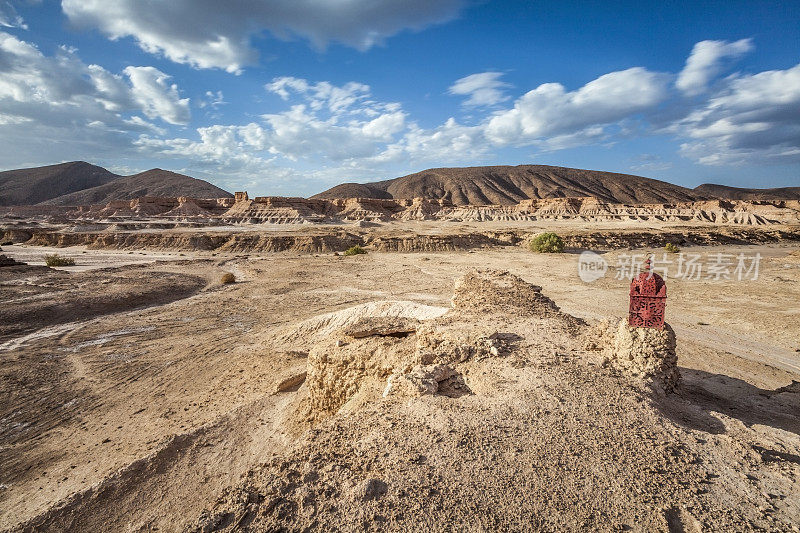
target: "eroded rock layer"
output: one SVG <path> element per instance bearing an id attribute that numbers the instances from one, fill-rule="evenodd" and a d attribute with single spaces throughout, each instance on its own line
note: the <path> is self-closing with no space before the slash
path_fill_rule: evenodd
<path id="1" fill-rule="evenodd" d="M 474 222 L 487 221 L 585 220 L 598 221 L 631 220 L 673 222 L 694 222 L 741 225 L 800 224 L 800 200 L 751 201 L 706 200 L 666 204 L 639 204 L 633 205 L 609 203 L 593 197 L 581 197 L 538 199 L 525 199 L 514 205 L 453 205 L 445 200 L 356 198 L 336 199 L 277 197 L 258 197 L 250 199 L 246 193 L 238 193 L 236 198 L 143 197 L 128 201 L 114 201 L 101 205 L 70 207 L 38 206 L 4 207 L 0 212 L 5 218 L 41 217 L 48 219 L 83 220 L 133 220 L 160 219 L 235 224 L 298 224 L 361 221 L 371 222 L 433 220 Z"/>

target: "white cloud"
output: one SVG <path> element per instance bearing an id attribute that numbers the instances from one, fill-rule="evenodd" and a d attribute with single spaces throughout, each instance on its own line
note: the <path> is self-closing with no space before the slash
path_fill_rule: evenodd
<path id="1" fill-rule="evenodd" d="M 322 164 L 332 163 L 341 164 L 375 156 L 386 143 L 393 142 L 398 134 L 406 130 L 406 114 L 398 104 L 370 101 L 370 88 L 363 84 L 352 82 L 339 86 L 326 82 L 313 83 L 298 78 L 277 78 L 265 87 L 287 100 L 299 100 L 283 112 L 262 115 L 260 123 L 251 123 L 245 126 L 219 125 L 197 129 L 200 140 L 143 138 L 139 144 L 151 150 L 158 150 L 165 155 L 200 158 L 205 161 L 215 160 L 221 162 L 230 158 L 245 160 L 243 154 L 262 152 L 261 160 L 279 157 L 291 162 L 312 161 Z"/>
<path id="2" fill-rule="evenodd" d="M 707 91 L 711 81 L 721 73 L 725 65 L 725 60 L 732 60 L 740 57 L 754 48 L 751 39 L 744 39 L 734 42 L 707 40 L 699 42 L 695 44 L 683 70 L 679 74 L 676 83 L 677 88 L 689 96 L 695 96 Z"/>
<path id="3" fill-rule="evenodd" d="M 767 71 L 750 75 L 740 75 L 728 79 L 724 88 L 714 95 L 700 108 L 692 112 L 672 126 L 672 131 L 678 135 L 690 139 L 681 146 L 681 154 L 701 164 L 716 165 L 748 163 L 783 163 L 791 161 L 800 161 L 800 64 L 787 70 Z"/>
<path id="4" fill-rule="evenodd" d="M 149 119 L 159 118 L 171 124 L 186 124 L 190 121 L 189 98 L 180 99 L 177 84 L 168 85 L 167 81 L 170 77 L 154 67 L 135 67 L 129 66 L 124 69 L 125 74 L 129 77 L 132 85 L 132 96 Z"/>
<path id="5" fill-rule="evenodd" d="M 457 16 L 464 2 L 460 0 L 245 0 L 234 2 L 221 2 L 217 0 L 171 0 L 167 2 L 142 2 L 135 0 L 62 0 L 62 9 L 73 23 L 97 28 L 112 39 L 133 37 L 142 49 L 150 53 L 161 54 L 173 61 L 188 64 L 198 68 L 220 68 L 230 72 L 239 72 L 244 66 L 255 62 L 256 56 L 250 40 L 265 30 L 280 39 L 303 38 L 320 49 L 333 41 L 364 50 L 405 29 L 419 30 L 432 24 L 444 22 Z"/>
<path id="6" fill-rule="evenodd" d="M 342 125 L 334 118 L 322 119 L 305 105 L 295 105 L 285 112 L 263 116 L 269 128 L 269 149 L 271 153 L 278 154 L 292 160 L 308 157 L 321 157 L 337 160 L 364 157 L 374 152 L 375 148 L 373 140 L 362 133 L 361 124 Z"/>
<path id="7" fill-rule="evenodd" d="M 312 83 L 302 79 L 281 77 L 266 85 L 266 89 L 277 94 L 287 101 L 297 101 L 287 111 L 262 115 L 266 129 L 264 138 L 270 153 L 280 155 L 293 161 L 303 158 L 320 158 L 339 162 L 374 156 L 383 144 L 393 141 L 396 135 L 405 129 L 406 114 L 399 104 L 377 102 L 371 99 L 370 86 L 350 81 L 340 87 L 325 81 Z"/>
<path id="8" fill-rule="evenodd" d="M 646 173 L 662 171 L 671 169 L 674 165 L 669 161 L 663 160 L 661 156 L 654 154 L 641 154 L 637 157 L 633 158 L 630 162 L 630 172 Z"/>
<path id="9" fill-rule="evenodd" d="M 205 99 L 203 99 L 198 102 L 198 106 L 201 108 L 209 107 L 215 110 L 219 108 L 219 107 L 228 103 L 225 101 L 223 92 L 219 90 L 215 92 L 213 91 L 205 91 Z"/>
<path id="10" fill-rule="evenodd" d="M 465 97 L 469 116 L 454 116 L 441 123 L 423 127 L 399 103 L 379 101 L 366 84 L 353 81 L 341 84 L 290 77 L 277 77 L 263 87 L 276 96 L 269 100 L 279 108 L 238 123 L 235 116 L 222 122 L 214 111 L 225 103 L 222 93 L 197 89 L 206 124 L 177 136 L 170 126 L 190 123 L 189 101 L 165 73 L 149 66 L 131 66 L 118 73 L 81 62 L 75 50 L 61 48 L 48 57 L 32 44 L 0 31 L 0 118 L 1 166 L 22 160 L 38 164 L 66 159 L 95 158 L 152 160 L 169 159 L 186 168 L 240 186 L 261 177 L 287 185 L 301 181 L 307 193 L 310 182 L 320 189 L 340 181 L 384 177 L 431 166 L 457 166 L 482 163 L 507 147 L 533 147 L 541 153 L 585 145 L 609 145 L 624 139 L 670 133 L 681 145 L 680 154 L 704 165 L 800 161 L 800 65 L 790 69 L 715 78 L 716 73 L 697 86 L 710 87 L 699 99 L 675 88 L 676 74 L 656 73 L 640 67 L 605 74 L 572 91 L 557 83 L 545 83 L 504 104 L 509 87 L 495 71 L 474 74 L 453 82 L 448 92 Z M 629 162 L 631 169 L 646 172 L 667 168 L 669 162 L 642 159 Z"/>
<path id="11" fill-rule="evenodd" d="M 505 94 L 505 89 L 510 88 L 510 84 L 500 81 L 503 73 L 499 72 L 484 72 L 470 75 L 459 79 L 448 89 L 449 94 L 456 95 L 470 96 L 463 104 L 469 106 L 492 106 L 509 99 Z"/>
<path id="12" fill-rule="evenodd" d="M 51 58 L 46 57 L 33 45 L 4 32 L 0 33 L 0 98 L 13 100 L 17 102 L 28 102 L 35 101 L 46 102 L 68 100 L 93 92 L 91 81 L 80 75 L 88 69 L 70 51 L 62 48 Z"/>
<path id="13" fill-rule="evenodd" d="M 184 138 L 164 139 L 144 134 L 136 143 L 144 152 L 188 160 L 196 165 L 214 165 L 242 178 L 255 174 L 303 177 L 303 181 L 314 180 L 321 189 L 344 179 L 384 176 L 395 168 L 414 168 L 427 164 L 459 164 L 486 155 L 490 148 L 483 137 L 482 126 L 464 126 L 452 118 L 436 128 L 425 129 L 407 121 L 407 114 L 399 104 L 373 100 L 369 86 L 352 82 L 339 86 L 324 82 L 315 82 L 294 78 L 277 78 L 265 87 L 286 100 L 290 106 L 285 111 L 262 115 L 260 121 L 241 126 L 231 125 L 217 125 L 197 129 L 198 140 Z"/>
<path id="14" fill-rule="evenodd" d="M 13 28 L 28 29 L 28 28 L 21 16 L 18 15 L 15 8 L 10 0 L 0 0 L 0 27 Z"/>
<path id="15" fill-rule="evenodd" d="M 288 103 L 287 110 L 262 115 L 259 121 L 244 126 L 220 125 L 198 129 L 199 140 L 183 139 L 159 139 L 144 135 L 140 144 L 149 151 L 177 157 L 193 158 L 207 163 L 214 161 L 224 166 L 230 161 L 246 161 L 249 155 L 259 164 L 269 160 L 272 168 L 313 168 L 315 176 L 337 176 L 340 181 L 368 171 L 389 173 L 393 168 L 412 169 L 430 165 L 441 166 L 471 164 L 488 159 L 500 146 L 532 146 L 541 151 L 554 151 L 582 145 L 613 142 L 620 137 L 651 131 L 638 115 L 651 113 L 670 97 L 669 88 L 675 77 L 637 67 L 601 76 L 572 92 L 557 83 L 543 84 L 515 101 L 513 107 L 484 116 L 473 125 L 463 124 L 453 117 L 433 128 L 424 128 L 410 119 L 400 104 L 380 102 L 373 99 L 369 86 L 355 82 L 337 85 L 291 77 L 276 78 L 264 87 Z M 499 78 L 493 75 L 461 80 L 455 84 L 463 94 L 471 97 Z M 497 102 L 497 95 L 479 97 L 480 103 Z"/>
<path id="16" fill-rule="evenodd" d="M 188 121 L 187 101 L 177 98 L 177 87 L 165 85 L 166 75 L 150 67 L 129 67 L 124 74 L 114 74 L 97 65 L 87 65 L 80 60 L 73 49 L 60 47 L 53 56 L 45 56 L 36 46 L 0 31 L 0 140 L 4 148 L 0 162 L 4 165 L 20 160 L 33 161 L 84 158 L 102 153 L 120 153 L 130 149 L 132 136 L 147 132 L 151 134 L 163 134 L 164 130 L 141 117 L 139 112 L 150 118 L 158 117 L 169 123 Z"/>
<path id="17" fill-rule="evenodd" d="M 568 133 L 564 133 L 532 141 L 528 143 L 543 152 L 548 152 L 562 150 L 575 147 L 596 144 L 605 141 L 609 136 L 606 130 L 603 126 L 588 126 L 577 131 Z"/>
<path id="18" fill-rule="evenodd" d="M 97 120 L 121 123 L 120 112 L 142 112 L 149 118 L 159 118 L 170 123 L 184 123 L 189 120 L 188 99 L 179 99 L 177 85 L 166 85 L 167 75 L 152 67 L 128 67 L 123 71 L 131 83 L 126 83 L 123 77 L 109 72 L 97 65 L 86 65 L 76 56 L 75 51 L 63 47 L 52 57 L 45 56 L 33 45 L 6 33 L 0 32 L 0 108 L 7 114 L 14 111 L 46 123 L 50 113 L 73 115 L 76 120 Z"/>
<path id="19" fill-rule="evenodd" d="M 263 151 L 264 147 L 251 133 L 262 128 L 256 124 L 252 123 L 245 126 L 233 126 L 215 125 L 196 129 L 200 140 L 195 142 L 184 138 L 165 139 L 142 135 L 134 144 L 142 150 L 150 153 L 154 152 L 167 156 L 185 159 L 198 163 L 209 163 L 218 169 L 233 173 L 245 172 L 250 173 L 261 173 L 269 163 L 271 158 L 266 158 L 256 155 L 255 151 Z"/>
<path id="20" fill-rule="evenodd" d="M 483 137 L 482 127 L 461 125 L 452 117 L 440 125 L 431 129 L 420 128 L 416 123 L 410 123 L 407 131 L 394 142 L 386 145 L 379 153 L 364 160 L 365 164 L 383 168 L 387 166 L 400 165 L 406 169 L 418 168 L 424 165 L 446 166 L 451 165 L 460 165 L 482 159 L 487 156 L 491 148 Z"/>
<path id="21" fill-rule="evenodd" d="M 303 97 L 311 108 L 316 111 L 326 108 L 332 113 L 337 114 L 347 111 L 355 104 L 366 99 L 370 96 L 370 86 L 355 82 L 349 82 L 340 87 L 334 85 L 326 81 L 310 83 L 306 80 L 292 77 L 278 77 L 264 87 L 268 90 L 278 95 L 284 100 L 288 100 L 295 95 Z"/>
<path id="22" fill-rule="evenodd" d="M 565 135 L 572 135 L 593 126 L 602 126 L 614 123 L 654 107 L 667 98 L 668 76 L 652 72 L 640 67 L 635 67 L 623 71 L 613 72 L 599 77 L 575 91 L 568 92 L 560 83 L 546 83 L 530 91 L 515 101 L 514 108 L 496 113 L 489 121 L 486 127 L 486 135 L 491 142 L 498 145 L 523 145 L 534 144 L 546 138 Z"/>
<path id="23" fill-rule="evenodd" d="M 406 114 L 402 111 L 393 111 L 395 112 L 384 113 L 369 121 L 359 126 L 362 133 L 368 138 L 384 142 L 388 142 L 393 139 L 395 135 L 405 129 L 405 124 Z"/>

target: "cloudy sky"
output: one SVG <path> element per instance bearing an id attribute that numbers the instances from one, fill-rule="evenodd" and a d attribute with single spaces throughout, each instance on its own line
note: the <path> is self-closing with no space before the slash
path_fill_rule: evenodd
<path id="1" fill-rule="evenodd" d="M 694 187 L 704 181 L 756 187 L 800 185 L 800 1 L 702 0 L 675 2 L 389 0 L 0 0 L 0 169 L 84 160 L 127 174 L 158 166 L 207 179 L 229 190 L 247 190 L 253 194 L 309 195 L 341 182 L 386 179 L 432 167 L 537 163 L 633 173 Z"/>

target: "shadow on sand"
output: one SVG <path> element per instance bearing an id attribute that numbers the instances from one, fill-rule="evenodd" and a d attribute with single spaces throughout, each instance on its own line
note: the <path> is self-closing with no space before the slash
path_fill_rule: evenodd
<path id="1" fill-rule="evenodd" d="M 761 425 L 779 429 L 800 435 L 800 382 L 794 381 L 788 385 L 774 390 L 758 388 L 745 381 L 720 374 L 685 368 L 680 368 L 682 382 L 674 394 L 654 394 L 653 399 L 654 405 L 667 417 L 678 424 L 693 429 L 716 434 L 726 433 L 726 426 L 718 414 L 737 419 L 747 426 Z M 786 460 L 800 464 L 800 457 L 792 454 L 783 454 L 764 449 L 760 451 L 765 460 Z"/>

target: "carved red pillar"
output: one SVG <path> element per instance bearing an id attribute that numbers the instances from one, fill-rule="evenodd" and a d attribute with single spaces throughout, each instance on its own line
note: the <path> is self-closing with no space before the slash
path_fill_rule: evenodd
<path id="1" fill-rule="evenodd" d="M 666 298 L 666 286 L 663 278 L 659 275 L 650 271 L 650 259 L 646 259 L 645 270 L 632 280 L 630 287 L 630 301 L 628 322 L 631 327 L 645 327 L 663 330 Z"/>

